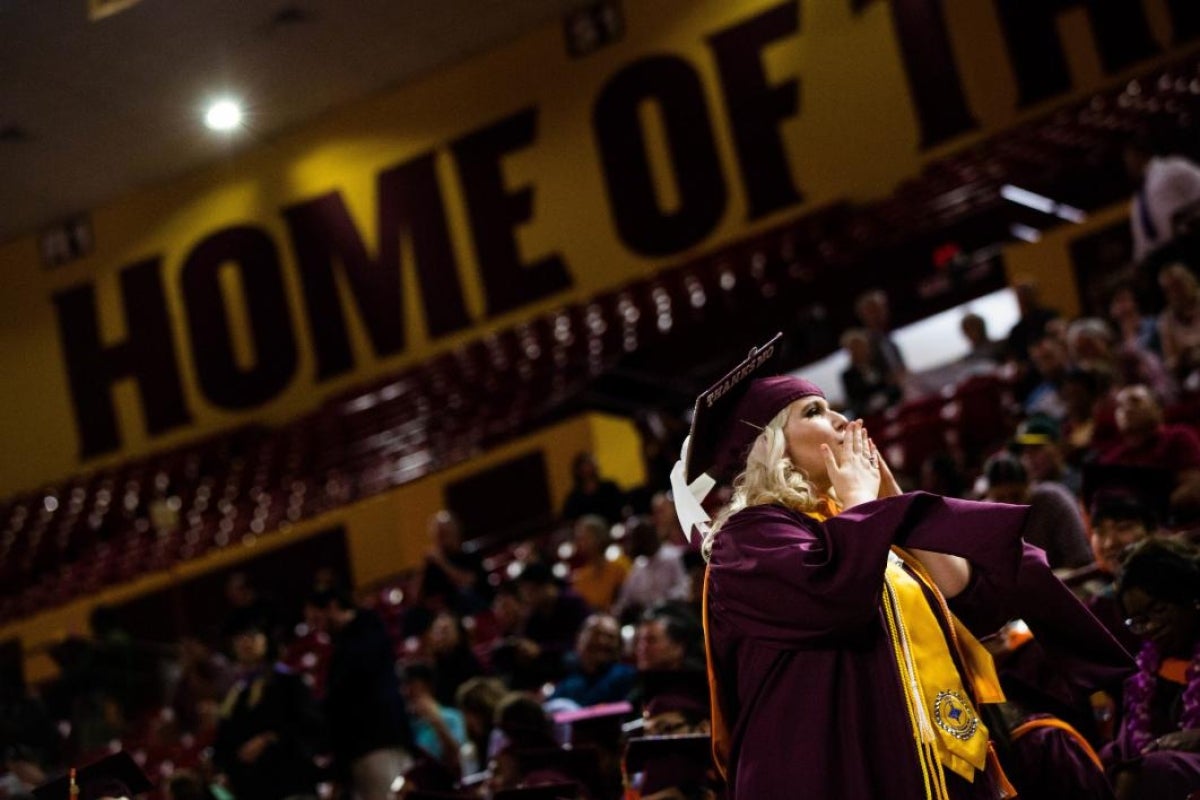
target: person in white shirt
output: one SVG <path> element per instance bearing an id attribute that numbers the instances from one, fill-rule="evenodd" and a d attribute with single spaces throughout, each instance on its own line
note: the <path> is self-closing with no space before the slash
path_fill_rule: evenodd
<path id="1" fill-rule="evenodd" d="M 640 611 L 651 607 L 664 600 L 686 600 L 690 586 L 679 548 L 665 544 L 658 528 L 645 518 L 634 518 L 628 522 L 626 528 L 631 554 L 635 558 L 633 566 L 623 585 L 614 608 L 614 613 L 619 617 L 629 610 Z"/>
<path id="2" fill-rule="evenodd" d="M 1179 216 L 1200 210 L 1200 166 L 1183 157 L 1156 155 L 1153 147 L 1145 138 L 1137 137 L 1127 143 L 1124 153 L 1125 165 L 1129 174 L 1140 186 L 1132 199 L 1130 215 L 1135 261 L 1139 262 L 1174 238 Z"/>

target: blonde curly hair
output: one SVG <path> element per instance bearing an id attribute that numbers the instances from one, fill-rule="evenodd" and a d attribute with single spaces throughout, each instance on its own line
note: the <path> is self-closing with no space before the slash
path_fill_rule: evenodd
<path id="1" fill-rule="evenodd" d="M 733 481 L 733 494 L 730 502 L 717 515 L 702 542 L 701 551 L 706 561 L 710 559 L 715 537 L 730 517 L 747 507 L 768 504 L 778 504 L 794 510 L 805 511 L 815 510 L 821 498 L 803 471 L 796 467 L 787 453 L 785 430 L 789 416 L 790 405 L 778 413 L 763 429 L 752 445 L 744 469 Z"/>

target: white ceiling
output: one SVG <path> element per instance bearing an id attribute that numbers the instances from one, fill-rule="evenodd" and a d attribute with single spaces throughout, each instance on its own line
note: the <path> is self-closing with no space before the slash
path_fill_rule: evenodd
<path id="1" fill-rule="evenodd" d="M 88 22 L 87 0 L 0 0 L 0 242 L 31 232 L 56 219 L 91 208 L 138 187 L 155 184 L 227 156 L 232 144 L 202 127 L 203 101 L 223 90 L 237 92 L 254 105 L 254 140 L 268 139 L 343 104 L 498 45 L 589 1 L 585 0 L 147 0 L 106 19 Z"/>

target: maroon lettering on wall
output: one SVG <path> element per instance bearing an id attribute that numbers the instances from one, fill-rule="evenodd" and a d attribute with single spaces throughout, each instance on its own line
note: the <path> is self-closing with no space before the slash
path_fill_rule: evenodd
<path id="1" fill-rule="evenodd" d="M 256 406 L 277 395 L 294 376 L 297 365 L 297 353 L 280 265 L 274 243 L 266 232 L 258 228 L 246 226 L 222 229 L 201 241 L 188 255 L 181 272 L 181 286 L 197 378 L 202 392 L 214 404 L 225 409 L 242 409 Z M 246 369 L 238 365 L 235 355 L 228 312 L 219 279 L 221 269 L 227 265 L 237 269 L 245 302 L 248 330 L 254 353 L 254 363 Z"/>
<path id="2" fill-rule="evenodd" d="M 1159 53 L 1160 49 L 1153 38 L 1141 0 L 1059 0 L 1052 2 L 1037 0 L 995 0 L 1010 60 L 1018 87 L 1020 106 L 1027 106 L 1070 90 L 1072 82 L 1057 24 L 1058 13 L 1070 7 L 1083 6 L 1089 15 L 1090 25 L 1103 68 L 1109 73 L 1116 72 Z"/>
<path id="3" fill-rule="evenodd" d="M 527 185 L 511 191 L 507 189 L 501 164 L 503 157 L 531 145 L 536 139 L 537 109 L 530 107 L 464 136 L 451 144 L 466 201 L 475 250 L 489 316 L 495 316 L 570 288 L 572 281 L 561 255 L 554 253 L 531 263 L 521 261 L 514 230 L 517 226 L 530 221 L 533 215 L 533 188 Z"/>
<path id="4" fill-rule="evenodd" d="M 727 192 L 700 77 L 687 61 L 673 56 L 655 56 L 636 61 L 621 70 L 603 87 L 593 110 L 593 125 L 600 154 L 610 209 L 619 237 L 631 250 L 646 256 L 672 255 L 703 240 L 718 223 L 726 207 Z M 679 208 L 665 211 L 659 205 L 638 109 L 645 103 L 653 103 L 661 115 L 679 199 Z"/>
<path id="5" fill-rule="evenodd" d="M 971 114 L 962 85 L 947 26 L 941 0 L 893 0 L 890 4 L 893 22 L 904 65 L 906 78 L 919 125 L 921 147 L 928 148 L 976 128 L 978 124 Z"/>
<path id="6" fill-rule="evenodd" d="M 777 6 L 709 37 L 709 44 L 716 60 L 739 164 L 747 194 L 749 219 L 753 220 L 800 202 L 802 197 L 793 182 L 791 171 L 778 126 L 783 120 L 796 116 L 799 108 L 798 81 L 792 78 L 772 86 L 768 84 L 762 61 L 762 52 L 769 44 L 795 34 L 799 27 L 799 5 L 793 0 Z"/>
<path id="7" fill-rule="evenodd" d="M 470 323 L 463 298 L 432 153 L 427 153 L 381 172 L 377 179 L 379 248 L 378 260 L 371 258 L 340 194 L 335 192 L 283 209 L 298 261 L 316 355 L 317 377 L 321 381 L 350 370 L 355 366 L 335 270 L 341 269 L 345 285 L 363 322 L 376 355 L 387 356 L 401 352 L 406 344 L 401 248 L 402 236 L 409 240 L 429 332 L 435 337 L 466 328 Z"/>
<path id="8" fill-rule="evenodd" d="M 121 269 L 119 277 L 121 301 L 125 319 L 126 339 L 106 345 L 101 340 L 94 285 L 87 284 L 70 288 L 53 296 L 80 444 L 81 460 L 119 449 L 121 442 L 111 388 L 116 381 L 130 377 L 136 381 L 147 431 L 154 436 L 192 421 L 183 394 L 158 258 L 152 258 Z"/>

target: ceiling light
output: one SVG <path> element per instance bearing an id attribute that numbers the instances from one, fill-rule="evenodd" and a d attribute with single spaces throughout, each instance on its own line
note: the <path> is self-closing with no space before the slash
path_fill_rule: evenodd
<path id="1" fill-rule="evenodd" d="M 244 116 L 241 105 L 235 99 L 223 98 L 212 103 L 205 113 L 205 123 L 211 130 L 226 132 L 231 131 L 241 126 Z"/>

